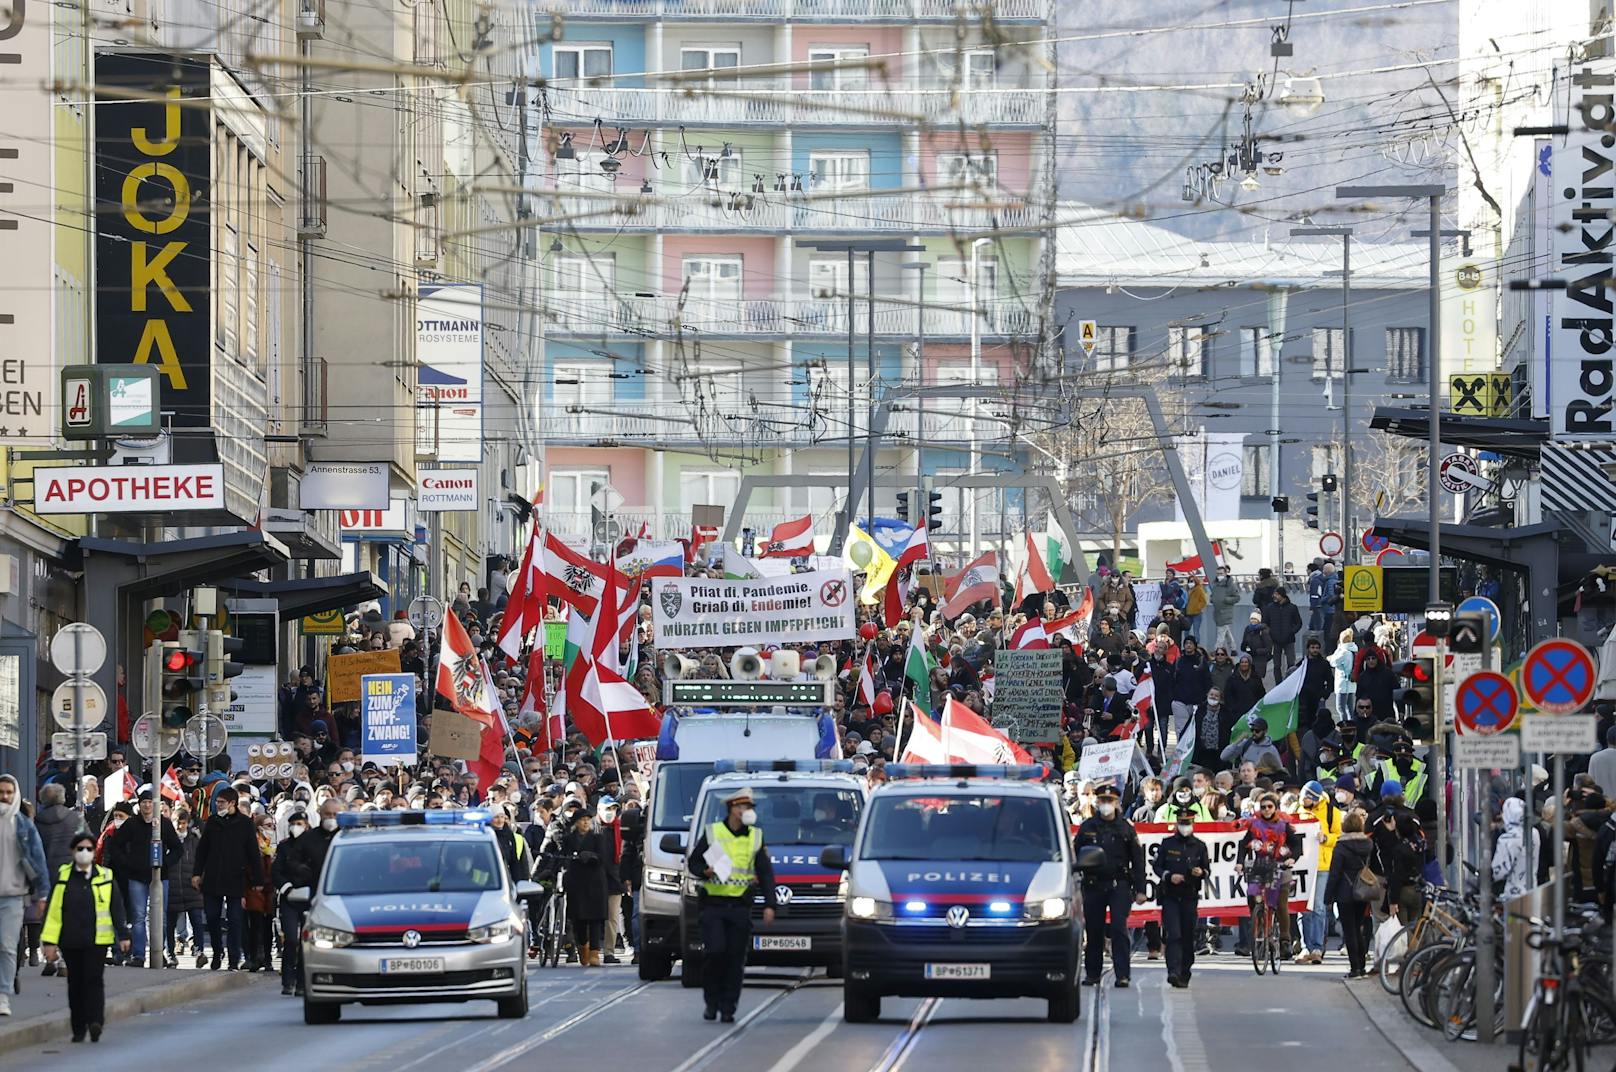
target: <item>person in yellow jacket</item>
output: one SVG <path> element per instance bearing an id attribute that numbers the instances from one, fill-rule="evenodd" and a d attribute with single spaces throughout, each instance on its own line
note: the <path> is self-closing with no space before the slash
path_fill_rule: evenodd
<path id="1" fill-rule="evenodd" d="M 699 931 L 703 947 L 701 975 L 704 989 L 704 1019 L 733 1023 L 741 993 L 746 959 L 751 946 L 751 910 L 755 894 L 764 896 L 763 924 L 773 924 L 778 901 L 772 863 L 759 828 L 752 789 L 742 786 L 725 797 L 726 815 L 724 821 L 712 823 L 700 833 L 687 858 L 689 872 L 698 879 Z M 725 874 L 719 874 L 709 857 L 709 849 L 716 849 Z"/>
<path id="2" fill-rule="evenodd" d="M 87 832 L 76 835 L 72 842 L 72 862 L 61 865 L 48 901 L 41 937 L 47 962 L 54 963 L 60 954 L 67 968 L 67 991 L 73 1042 L 83 1042 L 87 1033 L 93 1043 L 100 1040 L 104 1018 L 104 970 L 107 948 L 116 943 L 121 953 L 130 947 L 122 900 L 115 895 L 112 870 L 94 863 L 95 838 Z"/>
<path id="3" fill-rule="evenodd" d="M 1322 962 L 1328 927 L 1330 907 L 1324 896 L 1324 877 L 1328 875 L 1335 845 L 1341 833 L 1343 812 L 1318 781 L 1308 781 L 1301 790 L 1300 813 L 1318 819 L 1318 826 L 1313 835 L 1319 843 L 1318 866 L 1309 876 L 1308 894 L 1311 906 L 1301 917 L 1302 947 L 1294 962 L 1318 964 Z"/>

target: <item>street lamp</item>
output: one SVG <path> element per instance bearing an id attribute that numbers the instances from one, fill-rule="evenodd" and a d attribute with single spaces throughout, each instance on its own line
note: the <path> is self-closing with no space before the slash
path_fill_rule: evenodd
<path id="1" fill-rule="evenodd" d="M 1342 421 L 1343 471 L 1340 489 L 1341 497 L 1341 531 L 1347 557 L 1351 560 L 1351 549 L 1355 542 L 1353 528 L 1352 504 L 1353 466 L 1351 450 L 1352 418 L 1351 395 L 1352 372 L 1350 322 L 1350 277 L 1352 228 L 1348 226 L 1301 226 L 1290 228 L 1291 237 L 1317 236 L 1339 236 L 1342 240 L 1342 320 L 1343 342 L 1339 358 L 1342 377 Z"/>
<path id="2" fill-rule="evenodd" d="M 1285 90 L 1280 99 L 1280 104 L 1299 117 L 1305 117 L 1315 113 L 1325 100 L 1321 79 L 1314 76 L 1291 76 L 1287 81 Z"/>
<path id="3" fill-rule="evenodd" d="M 1428 478 L 1430 574 L 1427 599 L 1432 603 L 1440 602 L 1440 499 L 1438 494 L 1440 457 L 1440 415 L 1439 402 L 1441 323 L 1440 298 L 1441 217 L 1440 205 L 1447 188 L 1443 184 L 1343 186 L 1335 188 L 1335 197 L 1340 200 L 1375 198 L 1427 199 L 1429 204 L 1429 323 L 1427 335 L 1429 403 Z"/>
<path id="4" fill-rule="evenodd" d="M 918 272 L 917 303 L 917 324 L 915 357 L 916 385 L 921 388 L 916 397 L 916 425 L 915 438 L 917 503 L 922 503 L 919 526 L 929 526 L 929 499 L 925 492 L 924 446 L 927 435 L 925 426 L 926 410 L 924 389 L 925 295 L 926 273 L 930 265 L 926 260 L 901 263 L 900 270 Z"/>
<path id="5" fill-rule="evenodd" d="M 980 401 L 981 341 L 979 278 L 979 252 L 982 247 L 993 242 L 992 238 L 976 238 L 971 244 L 969 266 L 969 279 L 971 298 L 970 321 L 970 363 L 973 391 L 971 408 L 969 473 L 974 476 L 980 473 L 978 420 Z M 970 537 L 971 556 L 974 561 L 978 553 L 980 521 L 978 488 L 971 486 Z"/>

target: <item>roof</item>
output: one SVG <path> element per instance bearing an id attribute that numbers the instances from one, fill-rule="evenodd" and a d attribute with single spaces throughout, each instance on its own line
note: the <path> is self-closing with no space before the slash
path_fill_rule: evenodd
<path id="1" fill-rule="evenodd" d="M 987 788 L 1001 795 L 1045 796 L 1057 788 L 1047 782 L 993 777 L 941 777 L 933 777 L 893 779 L 873 789 L 871 794 L 941 796 L 956 794 L 978 794 Z"/>
<path id="2" fill-rule="evenodd" d="M 1150 223 L 1121 217 L 1083 203 L 1063 203 L 1057 211 L 1056 252 L 1057 286 L 1064 288 L 1110 285 L 1145 287 L 1291 286 L 1340 288 L 1341 242 L 1333 237 L 1289 238 L 1289 224 L 1276 223 L 1252 240 L 1235 242 L 1206 240 L 1181 235 Z M 1356 287 L 1387 289 L 1425 289 L 1429 279 L 1428 246 L 1422 242 L 1381 243 L 1358 240 L 1352 244 L 1352 284 Z"/>

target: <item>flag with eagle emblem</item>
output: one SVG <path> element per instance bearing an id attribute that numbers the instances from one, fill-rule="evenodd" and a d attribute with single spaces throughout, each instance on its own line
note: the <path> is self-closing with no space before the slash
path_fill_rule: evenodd
<path id="1" fill-rule="evenodd" d="M 449 700 L 454 710 L 486 727 L 497 726 L 500 720 L 501 709 L 484 664 L 456 615 L 445 615 L 443 635 L 436 680 L 437 691 Z"/>

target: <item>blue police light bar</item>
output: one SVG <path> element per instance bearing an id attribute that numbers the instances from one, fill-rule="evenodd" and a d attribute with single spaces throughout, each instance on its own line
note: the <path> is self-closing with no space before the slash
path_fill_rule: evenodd
<path id="1" fill-rule="evenodd" d="M 714 763 L 714 773 L 719 775 L 733 773 L 803 772 L 840 773 L 853 773 L 853 764 L 848 760 L 719 760 Z"/>
<path id="2" fill-rule="evenodd" d="M 433 810 L 365 811 L 348 811 L 339 813 L 336 817 L 340 829 L 356 829 L 427 825 L 440 826 L 484 826 L 491 820 L 491 813 L 485 809 L 437 809 Z"/>
<path id="3" fill-rule="evenodd" d="M 885 767 L 890 779 L 942 779 L 965 778 L 993 778 L 1009 780 L 1041 780 L 1047 775 L 1047 766 L 1040 764 L 1025 765 L 991 764 L 890 764 Z"/>

